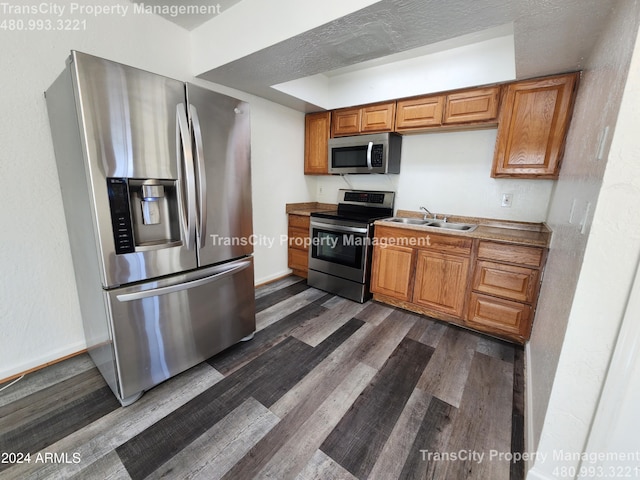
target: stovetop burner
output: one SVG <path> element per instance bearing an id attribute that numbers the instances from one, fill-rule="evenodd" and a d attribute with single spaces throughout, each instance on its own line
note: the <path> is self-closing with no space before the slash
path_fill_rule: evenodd
<path id="1" fill-rule="evenodd" d="M 383 191 L 373 191 L 351 190 L 341 189 L 339 192 L 339 201 L 337 210 L 318 212 L 311 213 L 311 217 L 330 219 L 334 219 L 364 223 L 370 223 L 378 219 L 389 217 L 393 215 L 393 207 L 395 192 Z"/>

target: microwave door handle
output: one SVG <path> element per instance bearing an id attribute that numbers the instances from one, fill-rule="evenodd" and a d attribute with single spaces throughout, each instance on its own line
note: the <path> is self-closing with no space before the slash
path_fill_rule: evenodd
<path id="1" fill-rule="evenodd" d="M 371 157 L 372 153 L 373 143 L 371 140 L 368 144 L 367 153 L 367 168 L 370 170 L 372 170 L 372 159 Z"/>

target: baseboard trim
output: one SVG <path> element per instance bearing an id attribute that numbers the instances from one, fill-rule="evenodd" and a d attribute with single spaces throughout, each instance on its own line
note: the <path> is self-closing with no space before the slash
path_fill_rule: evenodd
<path id="1" fill-rule="evenodd" d="M 288 270 L 284 271 L 255 280 L 254 284 L 256 288 L 276 281 L 287 277 L 293 274 L 292 270 L 288 269 Z"/>
<path id="2" fill-rule="evenodd" d="M 43 356 L 39 358 L 5 371 L 0 371 L 0 384 L 8 382 L 27 374 L 32 373 L 36 371 L 67 359 L 87 352 L 86 343 L 83 341 Z"/>

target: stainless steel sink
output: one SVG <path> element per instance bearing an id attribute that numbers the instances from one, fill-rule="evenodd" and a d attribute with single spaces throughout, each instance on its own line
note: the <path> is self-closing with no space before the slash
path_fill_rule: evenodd
<path id="1" fill-rule="evenodd" d="M 470 224 L 449 222 L 439 221 L 433 221 L 424 225 L 433 227 L 450 229 L 469 232 L 474 230 L 477 228 L 477 224 Z"/>
<path id="2" fill-rule="evenodd" d="M 417 218 L 395 217 L 390 219 L 389 220 L 389 221 L 399 223 L 415 225 L 424 225 L 430 222 L 429 220 L 425 220 Z"/>
<path id="3" fill-rule="evenodd" d="M 477 224 L 472 224 L 449 222 L 428 219 L 426 220 L 417 218 L 401 217 L 393 217 L 387 221 L 411 225 L 422 225 L 422 226 L 456 230 L 463 232 L 471 232 L 477 228 Z"/>

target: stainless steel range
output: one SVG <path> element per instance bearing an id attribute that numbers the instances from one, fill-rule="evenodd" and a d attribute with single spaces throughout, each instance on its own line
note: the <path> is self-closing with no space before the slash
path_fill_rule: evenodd
<path id="1" fill-rule="evenodd" d="M 373 222 L 378 219 L 392 216 L 395 193 L 388 191 L 341 190 L 339 192 L 339 202 L 337 211 L 332 211 L 312 213 L 310 221 L 310 238 L 308 282 L 309 285 L 362 303 L 372 297 L 369 290 L 373 233 Z"/>

